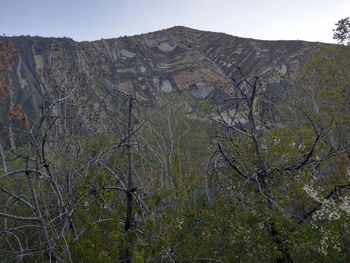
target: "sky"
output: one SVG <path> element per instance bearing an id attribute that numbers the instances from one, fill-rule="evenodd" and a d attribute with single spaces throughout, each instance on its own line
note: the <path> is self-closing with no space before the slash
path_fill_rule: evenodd
<path id="1" fill-rule="evenodd" d="M 350 0 L 123 0 L 0 0 L 0 35 L 35 35 L 51 37 L 59 37 L 66 36 L 78 41 L 93 40 L 145 33 L 180 25 L 197 29 L 216 32 L 224 32 L 228 34 L 243 37 L 270 40 L 289 40 L 294 39 L 334 43 L 332 30 L 339 19 L 350 16 Z"/>

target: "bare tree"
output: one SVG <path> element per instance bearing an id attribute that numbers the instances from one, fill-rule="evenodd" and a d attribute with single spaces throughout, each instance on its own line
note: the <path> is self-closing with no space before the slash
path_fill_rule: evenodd
<path id="1" fill-rule="evenodd" d="M 325 129 L 307 113 L 300 108 L 283 99 L 284 96 L 275 95 L 275 97 L 268 94 L 258 76 L 251 81 L 243 77 L 238 82 L 233 81 L 233 91 L 232 98 L 225 101 L 218 109 L 212 120 L 219 125 L 224 133 L 218 137 L 218 149 L 211 160 L 211 167 L 217 170 L 227 166 L 231 168 L 234 175 L 241 179 L 243 188 L 247 185 L 253 185 L 260 197 L 264 199 L 269 209 L 276 208 L 288 217 L 294 218 L 296 222 L 303 223 L 319 208 L 319 204 L 309 211 L 299 214 L 284 206 L 281 202 L 273 193 L 271 185 L 275 177 L 280 178 L 281 174 L 290 175 L 299 173 L 306 170 L 310 172 L 310 179 L 321 169 L 319 164 L 324 164 L 336 157 L 345 154 L 349 149 L 349 145 L 340 145 L 336 148 L 332 147 L 325 147 L 325 143 L 329 140 L 330 129 Z M 294 125 L 306 130 L 310 137 L 304 137 L 288 129 Z M 270 228 L 270 234 L 273 240 L 282 248 L 275 227 L 271 223 Z M 276 144 L 284 145 L 285 149 L 291 148 L 290 152 L 276 154 Z M 291 136 L 292 142 L 286 138 L 272 135 L 278 129 L 284 130 L 286 136 Z M 289 256 L 287 250 L 280 251 L 284 258 L 280 260 L 288 260 Z M 244 203 L 244 197 L 235 191 L 235 198 Z M 324 198 L 330 198 L 337 190 L 333 190 Z M 347 185 L 335 186 L 336 189 L 349 187 Z M 276 119 L 278 119 L 278 126 L 276 126 Z"/>
<path id="2" fill-rule="evenodd" d="M 62 182 L 62 177 L 58 169 L 58 164 L 52 161 L 52 155 L 59 155 L 61 145 L 57 144 L 59 138 L 52 137 L 53 127 L 60 116 L 53 114 L 53 109 L 59 105 L 62 101 L 56 100 L 47 107 L 42 108 L 41 115 L 38 121 L 34 121 L 29 129 L 15 129 L 24 143 L 18 150 L 11 148 L 5 152 L 1 150 L 3 162 L 3 174 L 0 178 L 3 186 L 0 190 L 4 198 L 8 197 L 8 200 L 16 200 L 16 202 L 9 202 L 1 216 L 5 218 L 3 232 L 7 235 L 15 236 L 18 242 L 18 248 L 12 247 L 12 255 L 17 259 L 21 259 L 27 257 L 36 257 L 40 258 L 44 257 L 51 262 L 56 262 L 71 261 L 70 254 L 70 249 L 66 239 L 68 235 L 76 235 L 75 225 L 72 218 L 71 210 L 66 201 L 66 190 Z M 21 187 L 15 185 L 20 183 Z M 60 258 L 63 254 L 65 258 Z M 16 163 L 15 167 L 12 165 Z"/>

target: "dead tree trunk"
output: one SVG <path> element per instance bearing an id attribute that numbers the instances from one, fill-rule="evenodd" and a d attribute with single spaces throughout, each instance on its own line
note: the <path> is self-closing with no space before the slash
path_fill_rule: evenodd
<path id="1" fill-rule="evenodd" d="M 126 141 L 125 141 L 127 149 L 128 168 L 127 175 L 127 180 L 126 203 L 126 220 L 124 225 L 124 229 L 125 233 L 128 233 L 129 231 L 133 226 L 133 217 L 132 213 L 133 213 L 132 209 L 133 203 L 133 193 L 132 195 L 133 190 L 132 169 L 131 143 L 132 131 L 132 114 L 133 100 L 132 96 L 129 96 L 128 115 L 128 121 Z M 124 259 L 123 261 L 128 263 L 132 262 L 130 251 L 130 247 L 126 247 L 125 250 Z M 131 244 L 132 242 L 132 238 L 131 236 L 128 243 Z"/>

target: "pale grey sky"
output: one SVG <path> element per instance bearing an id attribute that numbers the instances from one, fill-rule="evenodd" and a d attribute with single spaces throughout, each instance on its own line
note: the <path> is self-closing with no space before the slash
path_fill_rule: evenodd
<path id="1" fill-rule="evenodd" d="M 78 40 L 92 40 L 144 33 L 179 25 L 200 29 L 226 33 L 237 36 L 271 40 L 282 39 L 295 39 L 325 42 L 332 42 L 332 30 L 339 19 L 350 16 L 350 0 L 227 0 L 90 0 L 0 0 L 0 34 L 17 35 L 66 36 Z"/>

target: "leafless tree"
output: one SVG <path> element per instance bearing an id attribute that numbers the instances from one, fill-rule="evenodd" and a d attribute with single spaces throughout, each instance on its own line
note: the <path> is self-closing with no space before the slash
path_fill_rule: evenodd
<path id="1" fill-rule="evenodd" d="M 319 164 L 324 164 L 337 157 L 345 154 L 349 149 L 349 145 L 340 145 L 336 148 L 323 146 L 328 142 L 331 128 L 325 129 L 305 111 L 278 94 L 274 96 L 269 95 L 259 78 L 255 77 L 252 81 L 245 78 L 241 72 L 241 79 L 237 81 L 232 80 L 233 88 L 231 98 L 224 101 L 223 105 L 218 107 L 217 111 L 212 118 L 213 122 L 219 125 L 222 132 L 217 138 L 217 150 L 212 157 L 209 172 L 212 168 L 220 173 L 221 168 L 230 167 L 237 178 L 241 178 L 241 186 L 250 185 L 255 186 L 256 192 L 263 198 L 270 209 L 277 208 L 288 217 L 294 218 L 299 223 L 305 222 L 320 207 L 320 203 L 310 210 L 301 214 L 295 213 L 283 206 L 272 192 L 271 182 L 281 174 L 297 174 L 305 170 L 310 171 L 310 180 L 321 169 Z M 273 130 L 281 127 L 285 129 L 294 125 L 299 125 L 301 129 L 307 128 L 310 134 L 308 138 L 291 134 L 297 141 L 293 142 L 295 148 L 299 145 L 299 149 L 289 156 L 269 156 L 274 146 L 268 144 Z M 350 186 L 345 184 L 336 186 L 325 198 L 329 198 L 336 193 L 339 188 L 345 189 Z M 244 198 L 241 194 L 244 190 L 232 193 L 236 199 L 244 204 Z M 271 225 L 270 229 L 272 238 L 279 244 L 275 227 Z M 281 138 L 275 137 L 273 144 L 284 143 Z M 288 255 L 286 251 L 281 251 L 285 257 L 283 260 L 288 260 Z M 247 148 L 241 147 L 244 142 Z"/>
<path id="2" fill-rule="evenodd" d="M 11 248 L 14 259 L 19 260 L 28 257 L 46 258 L 49 262 L 71 261 L 70 254 L 70 249 L 67 242 L 67 234 L 77 235 L 70 208 L 66 201 L 66 189 L 57 163 L 53 162 L 52 155 L 60 155 L 59 151 L 62 149 L 58 138 L 52 137 L 53 126 L 60 116 L 53 114 L 55 108 L 66 99 L 55 101 L 41 110 L 41 115 L 38 121 L 34 121 L 29 129 L 14 129 L 24 144 L 17 149 L 9 148 L 6 152 L 1 148 L 2 163 L 1 190 L 2 198 L 7 199 L 7 205 L 2 208 L 6 210 L 0 214 L 4 221 L 2 232 L 6 238 L 15 237 L 19 246 L 12 246 L 10 240 L 8 244 Z M 61 254 L 54 251 L 65 251 L 65 259 L 61 258 Z"/>

